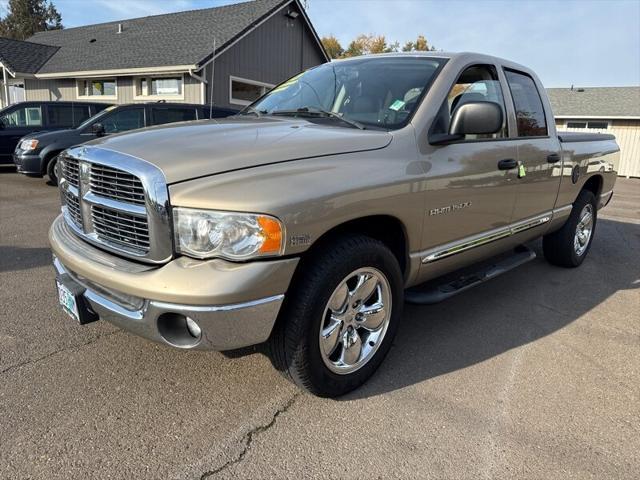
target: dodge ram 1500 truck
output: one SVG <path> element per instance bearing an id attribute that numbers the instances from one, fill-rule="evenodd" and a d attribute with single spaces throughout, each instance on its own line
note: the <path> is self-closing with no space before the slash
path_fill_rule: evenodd
<path id="1" fill-rule="evenodd" d="M 521 245 L 542 236 L 544 256 L 554 265 L 577 268 L 584 260 L 592 243 L 599 209 L 611 201 L 620 151 L 612 135 L 557 134 L 552 113 L 544 88 L 532 70 L 509 61 L 480 54 L 413 53 L 366 56 L 328 63 L 301 73 L 271 90 L 234 118 L 156 127 L 96 140 L 60 154 L 61 213 L 50 230 L 60 305 L 81 324 L 101 318 L 145 338 L 178 348 L 226 350 L 267 342 L 274 365 L 302 387 L 319 396 L 339 396 L 359 386 L 381 365 L 399 326 L 404 299 L 421 304 L 438 301 L 526 261 L 535 254 Z M 453 281 L 439 284 L 437 279 L 499 255 L 505 259 Z M 429 280 L 437 285 L 426 290 L 414 288 Z"/>

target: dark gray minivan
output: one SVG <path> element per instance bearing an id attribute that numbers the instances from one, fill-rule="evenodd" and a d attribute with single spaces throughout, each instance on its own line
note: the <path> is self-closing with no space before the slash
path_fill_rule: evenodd
<path id="1" fill-rule="evenodd" d="M 12 155 L 20 139 L 26 135 L 37 132 L 72 128 L 76 127 L 89 118 L 103 110 L 110 105 L 104 103 L 53 101 L 30 101 L 14 104 L 0 110 L 0 164 L 12 164 Z"/>
<path id="2" fill-rule="evenodd" d="M 51 132 L 42 132 L 25 136 L 16 147 L 13 158 L 19 172 L 31 176 L 41 177 L 46 174 L 53 184 L 57 183 L 55 166 L 57 155 L 65 149 L 87 142 L 95 138 L 155 125 L 212 118 L 221 118 L 237 113 L 236 110 L 193 104 L 158 102 L 156 103 L 146 103 L 126 104 L 108 107 L 99 114 L 87 120 L 76 128 Z"/>

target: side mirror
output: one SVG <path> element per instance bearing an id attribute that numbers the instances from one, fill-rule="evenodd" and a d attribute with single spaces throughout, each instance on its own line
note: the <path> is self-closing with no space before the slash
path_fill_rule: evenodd
<path id="1" fill-rule="evenodd" d="M 446 144 L 463 139 L 465 135 L 472 135 L 493 134 L 499 132 L 503 125 L 504 118 L 502 109 L 499 104 L 494 102 L 482 101 L 469 102 L 459 106 L 455 109 L 452 117 L 448 134 L 441 134 L 433 135 L 429 142 L 434 145 Z"/>
<path id="2" fill-rule="evenodd" d="M 103 124 L 101 123 L 94 123 L 91 128 L 91 132 L 97 136 L 98 137 L 104 136 L 105 134 L 105 129 Z"/>

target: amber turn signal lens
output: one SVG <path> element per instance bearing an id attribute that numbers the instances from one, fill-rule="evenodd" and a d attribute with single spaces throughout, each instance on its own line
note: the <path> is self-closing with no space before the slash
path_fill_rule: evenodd
<path id="1" fill-rule="evenodd" d="M 282 244 L 282 232 L 280 223 L 276 220 L 272 218 L 264 216 L 258 216 L 258 222 L 262 230 L 264 237 L 264 241 L 259 251 L 263 254 L 274 254 L 280 252 Z"/>

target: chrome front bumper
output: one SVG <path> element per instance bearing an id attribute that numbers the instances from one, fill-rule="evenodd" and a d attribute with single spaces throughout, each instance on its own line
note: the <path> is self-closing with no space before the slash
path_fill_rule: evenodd
<path id="1" fill-rule="evenodd" d="M 54 267 L 58 275 L 66 275 L 85 290 L 83 295 L 92 310 L 98 317 L 134 334 L 156 342 L 179 348 L 210 350 L 228 350 L 261 343 L 269 337 L 284 298 L 282 294 L 242 303 L 214 306 L 201 306 L 185 305 L 131 298 L 125 300 L 116 292 L 109 294 L 108 290 L 76 275 L 65 268 L 58 258 L 54 256 Z M 186 317 L 196 323 L 200 331 L 199 336 L 194 336 L 185 325 Z M 134 302 L 139 302 L 139 306 L 133 306 Z"/>
<path id="2" fill-rule="evenodd" d="M 299 260 L 295 258 L 279 259 L 261 262 L 235 263 L 218 259 L 201 261 L 180 257 L 158 267 L 130 261 L 101 250 L 76 237 L 60 216 L 54 222 L 48 235 L 54 256 L 56 273 L 77 288 L 93 312 L 103 319 L 135 334 L 160 343 L 180 348 L 211 350 L 230 350 L 260 343 L 268 339 L 273 328 L 286 292 Z M 197 336 L 192 335 L 188 327 L 195 323 L 199 331 Z"/>

